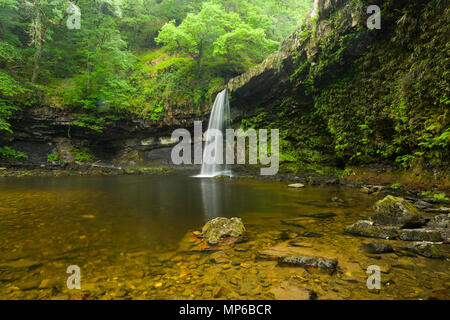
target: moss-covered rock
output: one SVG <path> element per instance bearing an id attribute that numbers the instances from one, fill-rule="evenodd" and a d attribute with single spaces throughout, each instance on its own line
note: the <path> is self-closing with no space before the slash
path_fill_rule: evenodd
<path id="1" fill-rule="evenodd" d="M 425 222 L 425 219 L 415 207 L 405 199 L 389 195 L 374 204 L 373 208 L 375 212 L 369 219 L 377 224 L 386 225 L 392 225 L 400 227 L 406 227 L 411 228 L 424 226 Z"/>
<path id="2" fill-rule="evenodd" d="M 345 232 L 353 235 L 369 237 L 388 239 L 393 239 L 397 237 L 397 232 L 399 228 L 395 226 L 381 226 L 375 225 L 373 221 L 364 220 L 360 220 L 354 224 L 345 228 Z"/>
<path id="3" fill-rule="evenodd" d="M 438 242 L 443 241 L 442 235 L 439 231 L 430 229 L 400 229 L 402 230 L 398 230 L 399 237 L 401 240 L 410 241 L 421 241 Z"/>
<path id="4" fill-rule="evenodd" d="M 242 219 L 234 217 L 229 219 L 224 217 L 219 217 L 212 220 L 208 221 L 202 229 L 202 233 L 197 236 L 200 238 L 205 238 L 209 245 L 213 245 L 218 244 L 220 240 L 225 237 L 231 237 L 239 239 L 243 239 L 246 231 Z"/>
<path id="5" fill-rule="evenodd" d="M 408 250 L 417 254 L 428 258 L 443 259 L 444 257 L 439 251 L 435 245 L 427 243 L 419 242 L 415 242 L 407 247 L 407 251 Z"/>

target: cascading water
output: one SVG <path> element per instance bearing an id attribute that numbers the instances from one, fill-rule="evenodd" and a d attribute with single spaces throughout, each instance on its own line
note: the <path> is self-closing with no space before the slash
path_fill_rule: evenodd
<path id="1" fill-rule="evenodd" d="M 196 177 L 214 177 L 220 175 L 226 175 L 231 176 L 231 171 L 226 164 L 225 153 L 225 145 L 226 129 L 228 129 L 230 125 L 230 108 L 227 90 L 223 89 L 216 97 L 211 113 L 205 139 L 205 144 L 203 154 L 203 160 L 200 175 Z"/>

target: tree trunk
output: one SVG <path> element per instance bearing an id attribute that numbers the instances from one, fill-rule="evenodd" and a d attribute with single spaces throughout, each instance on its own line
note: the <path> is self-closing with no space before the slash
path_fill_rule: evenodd
<path id="1" fill-rule="evenodd" d="M 40 67 L 39 63 L 42 56 L 42 52 L 45 40 L 45 35 L 47 27 L 47 25 L 46 25 L 42 27 L 41 26 L 40 14 L 38 10 L 36 17 L 36 21 L 35 25 L 36 31 L 36 35 L 35 39 L 36 45 L 36 52 L 34 58 L 34 62 L 33 71 L 31 79 L 31 83 L 35 84 L 38 76 Z"/>

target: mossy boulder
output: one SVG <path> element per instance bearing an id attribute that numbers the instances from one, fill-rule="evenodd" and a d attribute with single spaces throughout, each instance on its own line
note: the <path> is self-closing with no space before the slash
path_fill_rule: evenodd
<path id="1" fill-rule="evenodd" d="M 353 235 L 369 237 L 388 239 L 393 239 L 397 237 L 397 232 L 399 228 L 395 226 L 381 226 L 375 225 L 373 221 L 364 220 L 360 220 L 354 224 L 345 228 L 345 232 Z"/>
<path id="2" fill-rule="evenodd" d="M 426 222 L 425 218 L 420 213 L 413 205 L 403 198 L 399 198 L 389 195 L 374 204 L 373 209 L 375 213 L 370 216 L 370 220 L 377 224 L 384 225 L 391 225 L 406 228 L 414 228 L 423 226 Z"/>
<path id="3" fill-rule="evenodd" d="M 429 258 L 439 259 L 443 259 L 444 257 L 439 251 L 435 245 L 427 243 L 421 242 L 415 242 L 407 247 L 407 251 L 408 250 L 422 256 Z"/>
<path id="4" fill-rule="evenodd" d="M 211 245 L 218 244 L 221 239 L 226 237 L 230 237 L 235 238 L 238 240 L 243 240 L 246 231 L 242 219 L 234 217 L 229 219 L 224 217 L 219 217 L 214 219 L 207 222 L 203 228 L 201 234 L 198 235 L 199 238 L 204 238 Z"/>
<path id="5" fill-rule="evenodd" d="M 428 229 L 402 229 L 398 231 L 399 237 L 401 240 L 410 241 L 423 241 L 436 242 L 440 242 L 444 240 L 440 232 L 436 230 Z"/>

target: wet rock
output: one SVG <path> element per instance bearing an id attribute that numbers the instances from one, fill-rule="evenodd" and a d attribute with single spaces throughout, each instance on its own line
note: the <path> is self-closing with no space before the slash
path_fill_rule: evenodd
<path id="1" fill-rule="evenodd" d="M 287 230 L 283 230 L 278 237 L 277 240 L 288 240 L 297 238 L 299 234 L 298 233 Z"/>
<path id="2" fill-rule="evenodd" d="M 360 220 L 354 224 L 345 228 L 345 232 L 353 235 L 371 237 L 387 239 L 393 239 L 397 237 L 397 232 L 399 228 L 394 226 L 379 226 L 375 225 L 373 221 L 364 220 Z"/>
<path id="3" fill-rule="evenodd" d="M 442 235 L 439 231 L 430 229 L 402 229 L 398 231 L 399 237 L 401 240 L 410 241 L 421 241 L 438 242 L 443 241 Z"/>
<path id="4" fill-rule="evenodd" d="M 419 209 L 421 210 L 429 208 L 433 207 L 432 206 L 432 204 L 422 200 L 418 200 L 418 201 L 414 203 L 414 206 Z"/>
<path id="5" fill-rule="evenodd" d="M 284 265 L 297 266 L 307 268 L 316 268 L 321 269 L 327 271 L 331 273 L 335 271 L 337 266 L 337 260 L 330 260 L 322 258 L 316 257 L 306 257 L 288 256 L 278 258 L 278 262 L 280 265 Z"/>
<path id="6" fill-rule="evenodd" d="M 121 298 L 125 297 L 128 293 L 129 292 L 125 289 L 123 288 L 119 288 L 115 291 L 114 296 L 117 298 Z"/>
<path id="7" fill-rule="evenodd" d="M 284 281 L 277 287 L 271 289 L 270 292 L 274 295 L 275 299 L 280 300 L 312 300 L 317 298 L 317 294 L 313 291 L 309 289 L 303 288 L 293 283 L 287 282 L 289 281 Z"/>
<path id="8" fill-rule="evenodd" d="M 370 192 L 371 194 L 371 190 L 367 187 L 362 187 L 361 189 L 360 187 L 360 192 L 369 194 Z"/>
<path id="9" fill-rule="evenodd" d="M 42 265 L 40 262 L 32 260 L 26 259 L 20 259 L 18 260 L 12 261 L 0 264 L 0 267 L 23 268 L 33 269 Z"/>
<path id="10" fill-rule="evenodd" d="M 304 188 L 305 186 L 303 184 L 299 183 L 294 183 L 296 184 L 291 184 L 287 186 L 290 188 Z"/>
<path id="11" fill-rule="evenodd" d="M 440 228 L 450 228 L 450 214 L 442 214 L 434 217 L 431 220 L 427 225 L 428 226 Z"/>
<path id="12" fill-rule="evenodd" d="M 426 223 L 425 219 L 415 207 L 411 203 L 404 199 L 389 195 L 374 204 L 373 208 L 375 212 L 369 219 L 377 224 L 386 225 L 392 225 L 405 228 L 410 228 L 421 227 Z"/>
<path id="13" fill-rule="evenodd" d="M 293 241 L 289 241 L 288 243 L 290 246 L 297 247 L 312 248 L 313 246 L 312 244 L 306 243 L 302 241 L 296 240 L 291 240 Z"/>
<path id="14" fill-rule="evenodd" d="M 280 220 L 280 221 L 283 225 L 292 226 L 305 229 L 305 227 L 299 222 L 304 220 L 298 219 L 292 219 L 290 220 Z"/>
<path id="15" fill-rule="evenodd" d="M 20 289 L 25 291 L 28 290 L 38 289 L 40 284 L 41 284 L 41 281 L 37 279 L 33 280 L 30 280 L 26 282 L 19 285 L 19 287 Z"/>
<path id="16" fill-rule="evenodd" d="M 300 214 L 297 216 L 302 217 L 307 217 L 317 219 L 327 219 L 332 218 L 338 215 L 334 213 L 319 213 L 317 214 Z"/>
<path id="17" fill-rule="evenodd" d="M 331 200 L 331 202 L 341 203 L 345 203 L 343 202 L 345 201 L 337 197 L 333 197 Z"/>
<path id="18" fill-rule="evenodd" d="M 302 233 L 301 235 L 302 237 L 313 238 L 319 238 L 323 237 L 323 234 L 312 232 L 305 232 L 307 233 Z"/>
<path id="19" fill-rule="evenodd" d="M 219 217 L 214 219 L 207 222 L 203 228 L 201 234 L 197 236 L 200 238 L 205 238 L 208 244 L 213 245 L 218 244 L 221 239 L 226 237 L 230 237 L 242 240 L 246 232 L 245 227 L 241 219 L 234 217 L 229 219 L 223 217 Z"/>
<path id="20" fill-rule="evenodd" d="M 47 289 L 52 288 L 57 285 L 57 282 L 53 279 L 43 279 L 40 283 L 38 287 L 40 289 Z"/>
<path id="21" fill-rule="evenodd" d="M 379 243 L 373 242 L 371 242 L 362 246 L 363 249 L 366 253 L 375 254 L 390 253 L 394 251 L 392 246 L 389 244 Z"/>
<path id="22" fill-rule="evenodd" d="M 435 245 L 429 243 L 419 242 L 415 242 L 407 247 L 407 251 L 408 250 L 417 254 L 428 258 L 443 259 L 444 257 L 439 251 L 436 247 Z"/>

